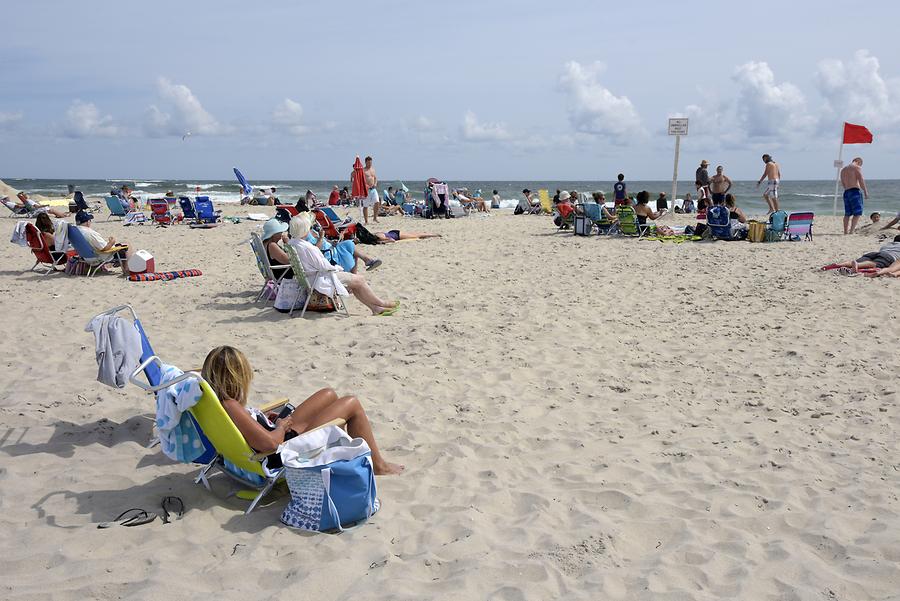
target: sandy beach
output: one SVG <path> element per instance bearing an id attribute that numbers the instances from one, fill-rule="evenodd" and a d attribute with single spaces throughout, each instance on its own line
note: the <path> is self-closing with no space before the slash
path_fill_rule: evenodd
<path id="1" fill-rule="evenodd" d="M 0 390 L 0 508 L 0 597 L 7 599 L 358 599 L 900 600 L 900 409 L 897 392 L 900 280 L 841 277 L 816 267 L 878 249 L 876 236 L 841 236 L 839 219 L 816 216 L 813 242 L 758 244 L 733 242 L 675 244 L 557 233 L 549 218 L 502 213 L 451 220 L 384 218 L 384 228 L 442 233 L 444 238 L 369 247 L 385 264 L 365 276 L 376 292 L 402 299 L 402 309 L 393 317 L 373 317 L 356 299 L 348 299 L 351 316 L 317 315 L 290 318 L 252 301 L 262 284 L 247 239 L 260 224 L 246 221 L 206 231 L 106 223 L 104 211 L 94 229 L 154 254 L 158 270 L 198 268 L 202 278 L 134 284 L 110 273 L 90 278 L 32 274 L 29 250 L 7 243 L 0 246 L 0 290 L 6 299 L 1 319 L 7 341 Z M 360 395 L 387 456 L 407 466 L 404 475 L 377 479 L 383 508 L 366 526 L 340 535 L 303 535 L 278 523 L 288 495 L 274 495 L 247 517 L 230 481 L 215 477 L 212 494 L 191 481 L 198 467 L 173 463 L 149 445 L 155 402 L 132 385 L 118 391 L 97 383 L 92 336 L 83 330 L 91 315 L 124 302 L 136 308 L 159 355 L 184 369 L 198 368 L 211 347 L 230 343 L 244 351 L 254 366 L 253 403 L 286 397 L 298 402 L 322 386 Z M 97 525 L 134 506 L 156 511 L 166 494 L 183 498 L 187 511 L 179 521 L 100 530 Z M 229 205 L 225 214 L 245 215 L 248 209 Z M 667 223 L 688 223 L 688 217 L 669 216 Z"/>

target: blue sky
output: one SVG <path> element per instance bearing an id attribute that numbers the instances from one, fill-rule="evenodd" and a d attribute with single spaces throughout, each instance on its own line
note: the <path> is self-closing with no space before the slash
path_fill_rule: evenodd
<path id="1" fill-rule="evenodd" d="M 211 1 L 134 3 L 84 0 L 80 2 L 34 1 L 6 5 L 7 33 L 0 40 L 0 68 L 6 83 L 0 99 L 0 177 L 229 179 L 233 164 L 258 178 L 317 179 L 345 177 L 356 154 L 372 154 L 383 177 L 477 179 L 609 179 L 622 170 L 633 180 L 671 178 L 673 140 L 664 134 L 666 118 L 677 114 L 691 117 L 691 133 L 682 143 L 682 177 L 687 178 L 700 158 L 723 164 L 734 178 L 754 178 L 761 172 L 760 153 L 769 152 L 780 161 L 786 178 L 832 178 L 842 120 L 867 124 L 877 135 L 872 147 L 847 147 L 845 156 L 863 155 L 868 177 L 895 178 L 900 154 L 900 56 L 894 30 L 900 19 L 900 4 L 816 2 L 767 3 L 631 2 L 424 2 L 401 1 L 324 3 Z"/>

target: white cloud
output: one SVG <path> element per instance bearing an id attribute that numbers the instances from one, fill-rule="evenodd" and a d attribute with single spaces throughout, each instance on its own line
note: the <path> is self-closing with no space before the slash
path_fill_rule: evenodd
<path id="1" fill-rule="evenodd" d="M 827 59 L 820 62 L 817 69 L 816 80 L 817 89 L 823 97 L 828 118 L 823 119 L 823 127 L 826 123 L 831 127 L 843 120 L 862 123 L 872 127 L 889 127 L 900 124 L 900 86 L 897 81 L 890 81 L 883 78 L 880 72 L 880 61 L 866 50 L 857 50 L 850 60 Z"/>
<path id="2" fill-rule="evenodd" d="M 776 85 L 774 73 L 767 63 L 751 61 L 737 67 L 732 78 L 738 86 L 738 93 L 735 101 L 736 115 L 739 123 L 750 138 L 759 137 L 763 138 L 784 136 L 785 132 L 803 130 L 813 123 L 807 112 L 805 99 L 799 88 L 788 82 Z"/>
<path id="3" fill-rule="evenodd" d="M 424 132 L 433 131 L 438 128 L 437 124 L 430 118 L 420 115 L 410 121 L 410 128 L 419 132 Z"/>
<path id="4" fill-rule="evenodd" d="M 461 128 L 461 135 L 464 140 L 476 142 L 509 140 L 512 137 L 503 123 L 485 123 L 479 122 L 476 114 L 469 109 L 464 116 Z"/>
<path id="5" fill-rule="evenodd" d="M 208 135 L 217 135 L 229 133 L 232 129 L 219 123 L 202 105 L 199 100 L 186 85 L 172 83 L 168 79 L 161 77 L 157 80 L 157 88 L 161 102 L 162 108 L 156 105 L 151 105 L 148 109 L 146 116 L 144 130 L 151 136 L 174 135 L 181 135 L 190 130 L 193 134 Z"/>
<path id="6" fill-rule="evenodd" d="M 74 138 L 101 137 L 114 137 L 124 133 L 122 127 L 116 124 L 110 115 L 102 115 L 97 106 L 92 103 L 86 103 L 76 99 L 66 112 L 66 118 L 63 128 L 63 132 L 66 136 Z"/>
<path id="7" fill-rule="evenodd" d="M 281 103 L 276 106 L 272 114 L 272 122 L 280 129 L 282 129 L 295 136 L 300 136 L 309 132 L 310 128 L 303 123 L 303 109 L 300 104 L 286 97 Z"/>
<path id="8" fill-rule="evenodd" d="M 621 139 L 633 135 L 644 134 L 640 118 L 633 104 L 627 96 L 617 96 L 599 83 L 598 76 L 604 67 L 600 62 L 589 66 L 582 66 L 579 62 L 571 61 L 565 64 L 563 72 L 559 79 L 559 87 L 568 97 L 568 117 L 573 128 L 578 132 Z"/>
<path id="9" fill-rule="evenodd" d="M 22 115 L 21 111 L 16 113 L 5 113 L 0 110 L 0 131 L 8 131 L 17 127 L 22 120 Z"/>

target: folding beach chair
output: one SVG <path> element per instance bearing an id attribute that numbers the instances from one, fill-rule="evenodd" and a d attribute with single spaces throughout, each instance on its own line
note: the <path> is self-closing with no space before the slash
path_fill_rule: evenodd
<path id="1" fill-rule="evenodd" d="M 174 224 L 176 221 L 169 208 L 168 202 L 164 199 L 152 199 L 149 201 L 151 212 L 151 218 L 154 223 L 161 226 L 166 226 Z"/>
<path id="2" fill-rule="evenodd" d="M 706 218 L 707 225 L 713 238 L 717 240 L 724 240 L 729 241 L 734 239 L 732 235 L 730 213 L 727 207 L 723 205 L 713 205 L 707 209 Z"/>
<path id="3" fill-rule="evenodd" d="M 766 236 L 765 241 L 768 242 L 780 241 L 784 238 L 787 222 L 787 212 L 780 210 L 772 213 L 769 218 L 766 230 Z"/>
<path id="4" fill-rule="evenodd" d="M 75 250 L 80 260 L 88 266 L 87 276 L 90 277 L 96 274 L 104 265 L 111 264 L 119 266 L 121 265 L 116 253 L 127 248 L 116 246 L 111 248 L 109 252 L 103 254 L 109 256 L 100 256 L 90 245 L 87 240 L 75 224 L 67 224 L 67 234 L 69 243 Z"/>
<path id="5" fill-rule="evenodd" d="M 12 213 L 6 216 L 10 217 L 21 218 L 23 217 L 28 218 L 32 218 L 35 216 L 33 212 L 25 206 L 21 207 L 17 207 L 15 203 L 9 200 L 7 196 L 0 198 L 0 202 L 10 210 Z"/>
<path id="6" fill-rule="evenodd" d="M 652 227 L 648 224 L 640 224 L 633 206 L 627 205 L 619 205 L 616 209 L 617 220 L 618 224 L 617 232 L 622 235 L 632 237 L 643 237 Z"/>
<path id="7" fill-rule="evenodd" d="M 450 196 L 449 187 L 446 183 L 440 182 L 430 182 L 425 189 L 425 202 L 426 204 L 425 217 L 429 219 L 441 216 L 448 218 L 451 216 L 449 202 Z"/>
<path id="8" fill-rule="evenodd" d="M 312 283 L 309 282 L 296 250 L 292 245 L 288 244 L 286 250 L 295 279 L 299 285 L 298 294 L 305 293 L 306 297 L 300 316 L 304 317 L 311 298 L 315 289 L 314 287 L 320 277 L 328 277 L 331 272 L 317 272 Z M 346 316 L 349 316 L 349 312 L 343 300 L 336 291 L 332 294 L 331 299 L 335 306 L 335 310 L 343 311 Z M 299 296 L 292 304 L 289 314 L 292 316 L 296 303 L 299 298 Z"/>
<path id="9" fill-rule="evenodd" d="M 269 259 L 262 240 L 258 232 L 253 232 L 251 235 L 250 243 L 254 253 L 258 268 L 264 279 L 264 284 L 256 299 L 257 303 L 268 291 L 272 299 L 277 292 L 283 278 L 290 266 L 286 265 L 272 265 Z M 265 299 L 264 305 L 267 304 L 270 299 Z"/>
<path id="10" fill-rule="evenodd" d="M 220 215 L 221 211 L 215 210 L 212 202 L 208 196 L 197 196 L 195 198 L 194 207 L 196 214 L 197 221 L 201 223 L 215 223 L 221 220 Z"/>
<path id="11" fill-rule="evenodd" d="M 140 365 L 131 378 L 132 383 L 149 392 L 155 392 L 189 379 L 196 379 L 202 396 L 189 411 L 202 433 L 215 450 L 215 455 L 201 470 L 194 481 L 210 491 L 209 478 L 216 470 L 251 490 L 238 492 L 235 496 L 252 501 L 243 515 L 249 514 L 270 491 L 275 484 L 284 477 L 284 467 L 269 468 L 267 456 L 255 452 L 231 420 L 214 391 L 197 371 L 189 371 L 174 379 L 152 386 L 137 379 L 136 375 L 152 363 L 158 366 L 162 363 L 157 356 L 152 356 Z M 344 426 L 345 420 L 337 419 L 307 431 L 311 432 L 327 426 Z"/>
<path id="12" fill-rule="evenodd" d="M 178 201 L 185 219 L 193 221 L 197 221 L 197 216 L 192 202 L 189 197 L 183 196 L 178 198 Z"/>
<path id="13" fill-rule="evenodd" d="M 119 217 L 121 221 L 127 216 L 128 211 L 124 206 L 118 196 L 108 196 L 105 200 L 109 213 L 107 220 L 108 221 L 114 217 Z"/>
<path id="14" fill-rule="evenodd" d="M 30 271 L 36 271 L 39 266 L 45 270 L 41 273 L 45 275 L 59 271 L 56 267 L 58 265 L 65 265 L 67 258 L 67 253 L 63 251 L 52 251 L 47 247 L 39 230 L 32 223 L 25 223 L 25 238 L 29 248 L 37 260 Z"/>
<path id="15" fill-rule="evenodd" d="M 534 207 L 530 213 L 537 214 L 543 213 L 548 214 L 552 214 L 554 210 L 553 203 L 548 190 L 544 189 L 540 189 L 538 192 L 540 203 L 540 207 Z"/>
<path id="16" fill-rule="evenodd" d="M 81 191 L 75 191 L 73 194 L 73 199 L 69 206 L 70 212 L 77 212 L 77 210 L 82 210 L 90 212 L 97 212 L 102 206 L 98 203 L 94 203 L 93 207 L 88 204 Z"/>
<path id="17" fill-rule="evenodd" d="M 784 234 L 786 239 L 793 241 L 799 241 L 801 236 L 806 240 L 812 241 L 812 228 L 814 217 L 814 212 L 802 212 L 800 213 L 792 213 L 788 216 Z"/>

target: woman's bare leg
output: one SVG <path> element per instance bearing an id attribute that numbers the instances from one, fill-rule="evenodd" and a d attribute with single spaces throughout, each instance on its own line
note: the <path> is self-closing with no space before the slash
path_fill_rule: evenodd
<path id="1" fill-rule="evenodd" d="M 397 303 L 393 301 L 384 301 L 377 296 L 362 276 L 354 274 L 347 288 L 357 299 L 369 308 L 374 314 L 378 314 L 387 309 L 395 307 Z"/>
<path id="2" fill-rule="evenodd" d="M 401 232 L 399 236 L 399 240 L 409 240 L 420 239 L 435 238 L 442 237 L 442 234 L 420 233 L 407 233 Z"/>
<path id="3" fill-rule="evenodd" d="M 399 474 L 403 470 L 404 466 L 387 462 L 382 455 L 375 439 L 371 424 L 361 403 L 357 397 L 353 396 L 338 397 L 333 389 L 327 388 L 318 391 L 298 406 L 292 415 L 293 423 L 293 429 L 298 432 L 303 432 L 338 418 L 346 420 L 348 433 L 352 436 L 363 438 L 371 449 L 374 470 L 377 475 Z"/>

